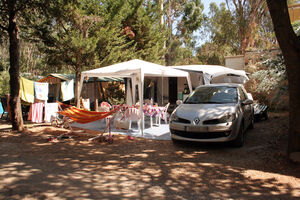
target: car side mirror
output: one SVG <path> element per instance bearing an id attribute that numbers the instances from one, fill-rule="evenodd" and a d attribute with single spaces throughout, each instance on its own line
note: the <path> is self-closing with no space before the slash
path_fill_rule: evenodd
<path id="1" fill-rule="evenodd" d="M 253 99 L 253 97 L 251 93 L 247 93 L 248 99 L 254 100 Z"/>
<path id="2" fill-rule="evenodd" d="M 253 100 L 249 99 L 247 99 L 243 101 L 242 104 L 243 105 L 248 105 L 253 104 Z"/>
<path id="3" fill-rule="evenodd" d="M 178 105 L 182 104 L 182 100 L 177 100 L 176 103 Z"/>

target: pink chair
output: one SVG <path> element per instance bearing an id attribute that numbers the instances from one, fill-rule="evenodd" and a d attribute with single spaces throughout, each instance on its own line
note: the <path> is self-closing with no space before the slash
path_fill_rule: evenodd
<path id="1" fill-rule="evenodd" d="M 100 107 L 98 109 L 99 112 L 109 112 L 112 106 L 107 102 L 101 102 Z M 105 118 L 106 120 L 106 124 L 108 124 L 111 118 L 111 116 L 109 116 Z"/>
<path id="2" fill-rule="evenodd" d="M 99 112 L 106 112 L 110 111 L 110 110 L 112 106 L 107 102 L 101 102 L 99 109 L 98 107 Z"/>
<path id="3" fill-rule="evenodd" d="M 164 108 L 162 112 L 157 114 L 156 117 L 156 124 L 159 123 L 157 124 L 161 125 L 161 117 L 165 122 L 167 124 L 169 123 L 168 118 L 168 113 L 167 111 L 169 107 L 170 103 L 168 103 Z"/>

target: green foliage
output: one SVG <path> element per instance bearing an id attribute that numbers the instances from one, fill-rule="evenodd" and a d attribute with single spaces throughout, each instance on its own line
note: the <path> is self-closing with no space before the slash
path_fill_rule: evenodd
<path id="1" fill-rule="evenodd" d="M 179 22 L 179 26 L 178 29 L 180 30 L 181 34 L 181 36 L 185 37 L 187 36 L 191 36 L 191 33 L 192 35 L 194 31 L 198 30 L 201 26 L 203 22 L 204 18 L 203 13 L 204 7 L 200 0 L 188 0 L 185 4 L 183 8 L 183 14 L 181 22 Z"/>
<path id="2" fill-rule="evenodd" d="M 268 49 L 276 47 L 276 40 L 270 16 L 268 12 L 264 1 L 236 0 L 227 0 L 226 3 L 222 3 L 218 6 L 215 2 L 210 4 L 210 11 L 205 24 L 205 30 L 210 37 L 208 42 L 215 46 L 218 52 L 214 53 L 221 58 L 227 55 L 237 55 L 245 53 L 246 50 L 261 49 Z M 219 52 L 223 52 L 223 55 L 219 55 Z"/>
<path id="3" fill-rule="evenodd" d="M 166 65 L 188 64 L 192 61 L 194 63 L 196 62 L 194 58 L 195 46 L 197 37 L 193 36 L 194 32 L 199 30 L 202 25 L 204 20 L 203 9 L 203 5 L 200 0 L 181 0 L 179 1 L 169 0 L 164 4 L 165 10 L 165 25 L 168 31 L 168 37 L 166 40 L 166 47 L 167 51 L 166 58 Z M 185 54 L 181 54 L 183 50 Z M 187 57 L 183 56 L 186 55 Z"/>
<path id="4" fill-rule="evenodd" d="M 210 10 L 209 14 L 206 18 L 204 25 L 204 30 L 209 33 L 209 41 L 202 45 L 197 51 L 197 56 L 200 62 L 204 64 L 224 64 L 225 56 L 239 54 L 240 44 L 238 34 L 238 27 L 235 22 L 235 18 L 231 12 L 227 9 L 225 4 L 221 3 L 218 7 L 216 3 L 210 3 Z"/>
<path id="5" fill-rule="evenodd" d="M 110 82 L 105 90 L 105 95 L 108 99 L 108 102 L 113 105 L 125 104 L 125 91 L 121 89 L 122 85 L 121 86 L 120 82 L 111 82 L 111 84 Z"/>
<path id="6" fill-rule="evenodd" d="M 226 9 L 225 3 L 221 3 L 219 7 L 214 3 L 211 3 L 210 6 L 209 18 L 206 25 L 210 32 L 211 32 L 211 36 L 210 37 L 212 42 L 217 46 L 220 51 L 222 51 L 222 47 L 224 50 L 224 46 L 229 47 L 229 50 L 230 49 L 228 53 L 233 54 L 237 54 L 240 44 L 239 45 L 238 31 L 238 27 L 235 22 L 235 18 L 230 11 Z"/>
<path id="7" fill-rule="evenodd" d="M 9 94 L 10 87 L 9 86 L 9 81 L 10 79 L 9 72 L 6 70 L 2 71 L 0 73 L 0 96 L 2 96 L 6 94 Z"/>
<path id="8" fill-rule="evenodd" d="M 159 63 L 165 52 L 164 47 L 163 49 L 165 39 L 166 31 L 162 28 L 158 22 L 160 21 L 159 6 L 155 2 L 149 1 L 134 0 L 130 1 L 127 1 L 124 6 L 128 11 L 127 16 L 122 23 L 125 31 L 127 41 L 131 41 L 132 42 L 130 46 L 132 51 L 135 52 L 135 57 L 141 59 L 154 62 Z"/>
<path id="9" fill-rule="evenodd" d="M 293 25 L 293 28 L 297 36 L 300 36 L 300 20 L 295 21 L 292 25 Z"/>
<path id="10" fill-rule="evenodd" d="M 261 62 L 257 63 L 259 70 L 253 73 L 250 78 L 251 80 L 248 85 L 251 85 L 250 89 L 254 96 L 254 99 L 269 105 L 272 109 L 287 109 L 288 87 L 287 80 L 286 67 L 282 55 L 278 55 L 277 57 L 273 58 L 269 58 Z"/>

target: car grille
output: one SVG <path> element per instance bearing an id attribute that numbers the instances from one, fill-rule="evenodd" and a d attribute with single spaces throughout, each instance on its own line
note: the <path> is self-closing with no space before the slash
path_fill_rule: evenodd
<path id="1" fill-rule="evenodd" d="M 208 125 L 221 123 L 219 121 L 219 119 L 213 119 L 211 120 L 207 120 L 203 122 L 204 125 Z"/>
<path id="2" fill-rule="evenodd" d="M 191 122 L 191 121 L 186 119 L 180 118 L 177 119 L 179 120 L 175 121 L 181 123 L 190 124 Z"/>
<path id="3" fill-rule="evenodd" d="M 211 139 L 223 137 L 228 137 L 229 135 L 229 133 L 227 132 L 189 132 L 179 131 L 171 130 L 171 133 L 178 136 L 187 138 L 196 139 Z"/>

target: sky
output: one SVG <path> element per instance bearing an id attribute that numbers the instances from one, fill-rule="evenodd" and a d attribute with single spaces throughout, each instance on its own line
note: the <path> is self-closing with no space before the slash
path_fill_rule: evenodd
<path id="1" fill-rule="evenodd" d="M 204 13 L 208 14 L 209 11 L 209 7 L 210 3 L 214 2 L 218 5 L 223 2 L 225 3 L 225 0 L 201 0 L 201 1 L 204 5 Z"/>

